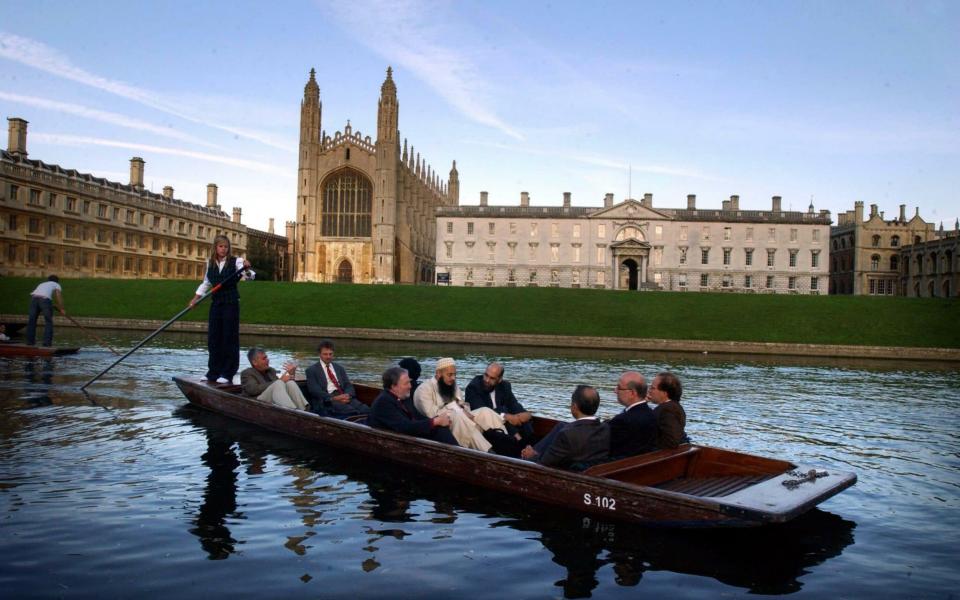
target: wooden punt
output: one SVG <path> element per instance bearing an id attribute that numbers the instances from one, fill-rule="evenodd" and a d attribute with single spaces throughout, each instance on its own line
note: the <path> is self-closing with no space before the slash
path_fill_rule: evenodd
<path id="1" fill-rule="evenodd" d="M 707 446 L 685 445 L 594 466 L 584 472 L 564 471 L 521 460 L 454 446 L 301 411 L 284 408 L 241 395 L 237 384 L 222 385 L 176 377 L 172 378 L 191 404 L 281 433 L 365 454 L 380 460 L 406 465 L 451 479 L 607 518 L 651 525 L 685 527 L 747 527 L 789 521 L 857 482 L 855 474 L 831 471 Z M 545 435 L 557 421 L 535 416 L 533 424 L 536 435 Z M 370 386 L 356 385 L 359 399 L 370 404 L 380 391 Z"/>
<path id="2" fill-rule="evenodd" d="M 14 357 L 18 356 L 29 357 L 44 357 L 64 355 L 78 353 L 79 347 L 55 347 L 35 346 L 24 344 L 4 342 L 0 344 L 0 356 L 5 356 Z"/>

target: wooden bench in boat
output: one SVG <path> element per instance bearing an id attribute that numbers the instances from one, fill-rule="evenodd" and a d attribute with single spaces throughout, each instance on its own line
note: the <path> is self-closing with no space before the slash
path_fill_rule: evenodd
<path id="1" fill-rule="evenodd" d="M 657 451 L 591 467 L 585 474 L 701 497 L 724 497 L 782 474 L 794 468 L 794 464 L 784 461 L 744 455 L 713 448 L 684 445 L 674 449 Z"/>

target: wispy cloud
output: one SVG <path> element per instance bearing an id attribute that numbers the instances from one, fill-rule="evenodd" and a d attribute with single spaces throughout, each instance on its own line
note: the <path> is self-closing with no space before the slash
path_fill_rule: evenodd
<path id="1" fill-rule="evenodd" d="M 263 133 L 217 122 L 194 114 L 184 106 L 178 104 L 153 91 L 101 76 L 88 71 L 74 64 L 67 56 L 41 42 L 5 32 L 0 32 L 0 57 L 85 85 L 113 94 L 191 122 L 227 132 L 233 135 L 256 141 L 268 146 L 289 151 L 295 151 L 290 145 L 279 142 Z"/>
<path id="2" fill-rule="evenodd" d="M 173 155 L 227 165 L 287 178 L 291 176 L 291 169 L 255 161 L 187 150 L 107 139 L 60 134 L 33 133 L 30 138 L 35 142 L 57 145 L 80 147 L 93 145 L 98 146 L 121 148 L 151 153 Z"/>
<path id="3" fill-rule="evenodd" d="M 449 30 L 436 25 L 431 16 L 436 12 L 430 5 L 403 0 L 380 0 L 354 1 L 325 6 L 343 25 L 344 30 L 388 60 L 412 72 L 454 107 L 470 119 L 498 130 L 514 139 L 523 140 L 524 136 L 518 129 L 503 121 L 490 106 L 486 93 L 487 87 L 482 71 L 472 59 L 459 49 L 458 41 L 450 38 Z"/>
<path id="4" fill-rule="evenodd" d="M 0 91 L 0 99 L 42 109 L 79 116 L 88 119 L 137 130 L 196 144 L 217 148 L 217 146 L 191 135 L 169 128 L 159 126 L 116 113 L 88 107 L 76 104 L 62 102 L 39 97 L 16 94 Z"/>

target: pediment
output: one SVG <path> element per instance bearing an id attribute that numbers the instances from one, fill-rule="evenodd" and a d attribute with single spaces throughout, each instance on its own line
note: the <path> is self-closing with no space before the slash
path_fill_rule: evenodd
<path id="1" fill-rule="evenodd" d="M 616 204 L 609 208 L 604 208 L 590 214 L 589 218 L 635 219 L 646 220 L 668 220 L 673 218 L 668 215 L 651 208 L 645 207 L 638 201 L 629 199 Z"/>
<path id="2" fill-rule="evenodd" d="M 618 241 L 611 243 L 609 247 L 612 249 L 624 249 L 628 250 L 633 249 L 648 249 L 652 246 L 647 242 L 638 240 L 634 238 L 629 238 L 624 240 Z"/>

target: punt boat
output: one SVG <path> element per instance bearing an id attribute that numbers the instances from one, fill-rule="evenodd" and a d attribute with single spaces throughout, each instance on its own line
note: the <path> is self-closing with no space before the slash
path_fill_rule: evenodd
<path id="1" fill-rule="evenodd" d="M 0 342 L 0 356 L 11 357 L 44 357 L 57 356 L 78 353 L 79 347 L 55 347 L 35 346 L 24 344 L 4 342 Z"/>
<path id="2" fill-rule="evenodd" d="M 649 525 L 679 527 L 750 527 L 789 521 L 856 483 L 857 475 L 706 446 L 688 444 L 597 465 L 582 472 L 565 471 L 522 460 L 459 447 L 370 427 L 364 424 L 276 406 L 241 394 L 240 386 L 173 377 L 176 384 L 193 405 L 274 431 L 433 473 L 443 477 L 606 518 Z M 380 392 L 376 387 L 355 384 L 358 398 L 369 406 Z M 535 416 L 533 423 L 535 435 L 544 436 L 558 421 Z"/>

